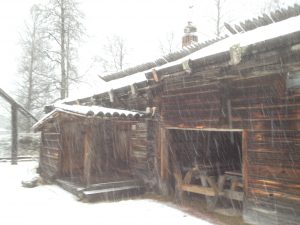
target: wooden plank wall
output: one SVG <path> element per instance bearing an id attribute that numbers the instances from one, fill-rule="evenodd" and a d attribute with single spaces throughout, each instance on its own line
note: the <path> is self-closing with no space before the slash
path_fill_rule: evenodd
<path id="1" fill-rule="evenodd" d="M 131 135 L 131 160 L 130 164 L 131 170 L 134 174 L 142 179 L 147 184 L 147 188 L 152 189 L 156 188 L 157 182 L 157 172 L 155 169 L 156 140 L 156 134 L 155 130 L 157 127 L 157 122 L 152 120 L 148 120 L 145 122 L 139 122 L 132 124 Z"/>
<path id="2" fill-rule="evenodd" d="M 185 127 L 213 127 L 218 126 L 220 112 L 221 110 L 221 95 L 218 81 L 205 83 L 197 77 L 193 76 L 182 76 L 180 77 L 176 77 L 164 80 L 164 92 L 162 96 L 161 113 L 165 124 L 171 126 L 173 125 Z"/>
<path id="3" fill-rule="evenodd" d="M 244 218 L 248 223 L 257 224 L 291 224 L 295 225 L 300 223 L 300 171 L 299 130 L 300 118 L 298 114 L 300 109 L 300 98 L 298 93 L 291 93 L 286 90 L 286 79 L 287 73 L 279 73 L 275 72 L 259 76 L 256 69 L 255 75 L 250 73 L 246 76 L 223 80 L 206 79 L 201 72 L 190 75 L 169 77 L 163 80 L 163 93 L 161 101 L 161 112 L 165 126 L 208 128 L 233 128 L 246 130 L 248 136 L 247 145 L 248 167 L 244 170 L 249 172 L 243 176 L 247 181 L 248 186 L 244 208 Z M 231 101 L 228 107 L 228 100 Z"/>
<path id="4" fill-rule="evenodd" d="M 83 176 L 84 144 L 84 133 L 86 129 L 83 121 L 79 120 L 73 121 L 66 121 L 62 123 L 61 136 L 62 143 L 61 160 L 61 176 L 66 177 L 70 177 L 74 178 L 77 177 L 83 180 Z"/>
<path id="5" fill-rule="evenodd" d="M 41 171 L 48 177 L 54 178 L 58 177 L 67 179 L 73 178 L 80 182 L 85 183 L 86 175 L 83 171 L 89 171 L 88 175 L 91 179 L 88 182 L 96 182 L 114 175 L 118 176 L 137 177 L 144 181 L 149 189 L 154 189 L 157 184 L 157 176 L 155 168 L 156 143 L 156 129 L 158 129 L 158 125 L 157 121 L 149 119 L 146 121 L 143 119 L 139 121 L 131 120 L 115 120 L 117 119 L 105 120 L 98 119 L 88 120 L 76 119 L 76 120 L 60 122 L 61 127 L 48 124 L 52 127 L 43 130 L 42 134 L 41 159 L 40 163 Z M 88 130 L 92 135 L 89 139 L 89 152 L 85 152 L 85 135 Z M 89 165 L 84 165 L 87 153 L 91 159 Z"/>
<path id="6" fill-rule="evenodd" d="M 60 165 L 61 143 L 60 135 L 61 135 L 60 130 L 58 126 L 54 126 L 50 128 L 44 128 L 41 135 L 42 137 L 40 153 L 40 160 L 39 167 L 40 173 L 43 177 L 47 179 L 51 179 L 55 178 L 59 175 Z"/>
<path id="7" fill-rule="evenodd" d="M 232 93 L 232 101 L 233 127 L 247 129 L 248 137 L 247 143 L 248 149 L 248 172 L 247 177 L 248 189 L 246 201 L 244 207 L 244 218 L 248 223 L 265 224 L 299 224 L 300 220 L 300 153 L 297 149 L 300 143 L 299 138 L 300 134 L 297 128 L 300 117 L 294 113 L 300 108 L 299 97 L 294 95 L 286 90 L 286 75 L 275 74 L 271 76 L 240 79 L 233 81 L 235 88 Z"/>

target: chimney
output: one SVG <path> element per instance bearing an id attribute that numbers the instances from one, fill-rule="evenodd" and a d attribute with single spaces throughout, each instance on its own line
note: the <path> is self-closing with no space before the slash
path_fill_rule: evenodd
<path id="1" fill-rule="evenodd" d="M 182 39 L 182 47 L 185 47 L 190 45 L 195 42 L 198 42 L 198 36 L 196 35 L 197 29 L 192 23 L 193 22 L 189 21 L 187 26 L 184 29 L 184 35 Z"/>

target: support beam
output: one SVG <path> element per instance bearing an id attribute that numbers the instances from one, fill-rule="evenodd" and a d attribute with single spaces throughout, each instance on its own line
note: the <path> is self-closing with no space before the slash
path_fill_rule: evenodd
<path id="1" fill-rule="evenodd" d="M 161 159 L 160 171 L 161 191 L 164 195 L 168 195 L 170 194 L 169 185 L 169 180 L 170 176 L 169 171 L 169 155 L 168 142 L 167 138 L 169 137 L 168 132 L 166 129 L 162 128 L 160 128 L 160 161 Z"/>
<path id="2" fill-rule="evenodd" d="M 159 78 L 156 70 L 154 69 L 152 69 L 152 75 L 155 82 L 159 82 Z"/>
<path id="3" fill-rule="evenodd" d="M 187 72 L 185 73 L 191 74 L 192 72 L 192 62 L 190 59 L 185 61 L 182 63 L 183 70 Z"/>
<path id="4" fill-rule="evenodd" d="M 169 174 L 169 158 L 168 145 L 167 140 L 168 136 L 167 134 L 167 130 L 163 128 L 160 129 L 161 137 L 161 173 L 161 179 L 166 182 L 168 182 Z"/>
<path id="5" fill-rule="evenodd" d="M 2 97 L 8 102 L 12 105 L 16 105 L 15 106 L 18 110 L 21 113 L 28 118 L 30 118 L 34 120 L 36 122 L 38 121 L 35 117 L 22 106 L 18 103 L 10 96 L 3 90 L 0 87 L 0 96 Z"/>
<path id="6" fill-rule="evenodd" d="M 247 144 L 248 140 L 248 134 L 246 130 L 245 129 L 242 133 L 242 158 L 243 156 L 242 163 L 243 161 L 242 169 L 243 183 L 243 187 L 244 193 L 247 198 L 248 195 L 248 180 L 249 166 L 248 151 L 247 147 L 248 148 Z"/>
<path id="7" fill-rule="evenodd" d="M 17 106 L 13 104 L 11 106 L 11 123 L 12 131 L 11 136 L 12 140 L 11 151 L 11 163 L 12 165 L 16 165 L 17 164 L 18 148 L 18 129 L 17 125 L 18 121 L 17 110 Z"/>
<path id="8" fill-rule="evenodd" d="M 92 151 L 92 129 L 88 126 L 85 133 L 84 140 L 84 172 L 83 172 L 85 184 L 88 186 L 91 184 L 91 169 Z"/>
<path id="9" fill-rule="evenodd" d="M 110 102 L 113 103 L 115 99 L 115 98 L 113 90 L 111 90 L 108 92 L 109 96 Z"/>
<path id="10" fill-rule="evenodd" d="M 131 90 L 131 94 L 134 95 L 136 95 L 138 91 L 136 85 L 135 84 L 131 84 L 130 86 Z"/>
<path id="11" fill-rule="evenodd" d="M 208 196 L 212 197 L 213 196 L 217 196 L 217 195 L 214 190 L 213 188 L 205 186 L 195 185 L 184 184 L 181 186 L 181 190 L 183 191 L 195 193 L 205 195 L 206 197 Z"/>

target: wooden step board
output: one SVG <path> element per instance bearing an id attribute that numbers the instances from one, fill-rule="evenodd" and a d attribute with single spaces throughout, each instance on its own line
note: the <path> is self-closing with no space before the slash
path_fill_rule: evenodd
<path id="1" fill-rule="evenodd" d="M 110 201 L 125 199 L 127 199 L 133 196 L 139 195 L 143 193 L 145 191 L 144 190 L 143 186 L 133 185 L 129 186 L 124 186 L 108 188 L 100 189 L 88 190 L 84 190 L 80 192 L 80 198 L 85 201 L 97 201 L 101 200 Z"/>
<path id="2" fill-rule="evenodd" d="M 56 179 L 55 181 L 57 185 L 58 185 L 65 190 L 75 195 L 78 195 L 79 192 L 85 188 L 82 186 L 80 186 L 69 181 L 61 179 Z"/>
<path id="3" fill-rule="evenodd" d="M 139 180 L 137 179 L 126 179 L 124 180 L 112 181 L 108 182 L 104 182 L 96 184 L 93 184 L 83 190 L 87 191 L 95 190 L 99 189 L 114 188 L 128 186 L 140 186 L 144 184 Z"/>
<path id="4" fill-rule="evenodd" d="M 145 189 L 142 181 L 135 179 L 130 179 L 106 182 L 91 185 L 88 187 L 84 187 L 62 179 L 57 179 L 56 182 L 57 184 L 67 191 L 77 196 L 80 200 L 85 201 L 90 201 L 88 202 L 95 201 L 111 201 L 125 199 L 142 194 L 143 194 Z"/>

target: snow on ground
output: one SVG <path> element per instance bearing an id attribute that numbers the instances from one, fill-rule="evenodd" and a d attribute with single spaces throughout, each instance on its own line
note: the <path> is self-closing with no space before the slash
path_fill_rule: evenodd
<path id="1" fill-rule="evenodd" d="M 38 133 L 19 133 L 18 142 L 18 156 L 21 157 L 27 156 L 36 157 L 38 156 L 38 150 L 40 143 L 40 134 Z M 0 159 L 3 158 L 7 158 L 11 157 L 11 131 L 7 130 L 3 130 L 2 132 L 0 129 Z"/>
<path id="2" fill-rule="evenodd" d="M 21 162 L 16 166 L 9 163 L 0 163 L 0 176 L 1 180 L 0 197 L 0 225 L 37 225 L 70 224 L 74 225 L 79 224 L 86 224 L 91 225 L 102 224 L 106 225 L 119 224 L 128 224 L 132 225 L 139 224 L 170 224 L 175 225 L 179 224 L 190 225 L 194 224 L 201 225 L 213 225 L 208 222 L 187 214 L 179 210 L 157 201 L 148 199 L 126 200 L 115 202 L 85 203 L 77 201 L 71 194 L 54 185 L 44 185 L 33 188 L 23 188 L 20 181 L 28 179 L 34 175 L 34 169 L 37 165 L 37 162 Z"/>

